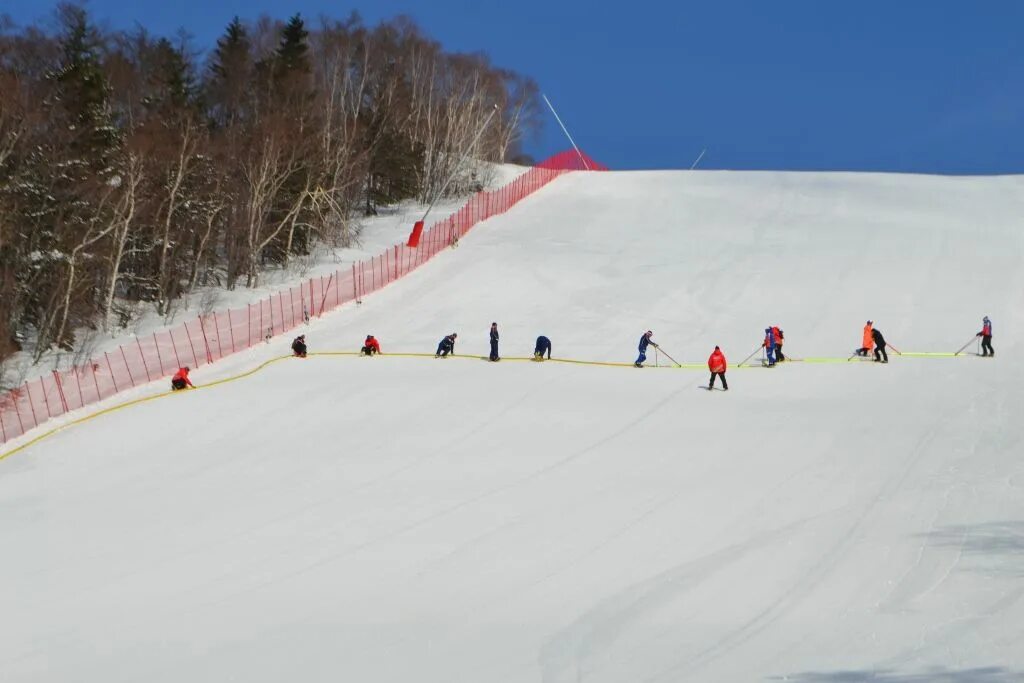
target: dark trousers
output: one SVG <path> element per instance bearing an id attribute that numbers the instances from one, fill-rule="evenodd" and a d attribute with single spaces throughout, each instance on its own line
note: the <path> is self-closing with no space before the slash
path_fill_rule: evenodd
<path id="1" fill-rule="evenodd" d="M 874 354 L 875 361 L 888 362 L 888 359 L 886 351 L 886 344 L 879 344 L 875 346 Z"/>
<path id="2" fill-rule="evenodd" d="M 864 357 L 867 357 L 869 350 L 868 348 L 864 347 L 856 350 L 856 355 Z"/>
<path id="3" fill-rule="evenodd" d="M 726 382 L 725 372 L 712 372 L 710 377 L 709 388 L 710 389 L 714 388 L 716 376 L 721 378 L 722 385 L 724 389 L 728 390 L 727 380 Z"/>
<path id="4" fill-rule="evenodd" d="M 777 344 L 775 351 L 776 359 L 778 362 L 785 361 L 785 357 L 782 350 L 782 344 Z"/>
<path id="5" fill-rule="evenodd" d="M 490 353 L 489 360 L 495 361 L 499 359 L 498 350 L 498 340 L 490 340 Z"/>
<path id="6" fill-rule="evenodd" d="M 376 349 L 373 347 L 364 346 L 361 350 L 361 354 L 366 355 L 372 355 L 376 353 Z"/>
<path id="7" fill-rule="evenodd" d="M 984 335 L 982 338 L 982 342 L 981 346 L 982 350 L 982 355 L 994 355 L 994 350 L 991 344 L 992 335 Z"/>
<path id="8" fill-rule="evenodd" d="M 172 379 L 172 390 L 184 390 L 187 386 L 185 380 L 181 379 Z"/>
<path id="9" fill-rule="evenodd" d="M 437 348 L 436 355 L 442 356 L 446 356 L 453 351 L 453 346 L 442 341 Z"/>

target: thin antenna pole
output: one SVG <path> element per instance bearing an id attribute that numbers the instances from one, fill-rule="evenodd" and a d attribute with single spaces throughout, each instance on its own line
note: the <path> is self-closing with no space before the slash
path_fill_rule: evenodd
<path id="1" fill-rule="evenodd" d="M 442 187 L 436 194 L 428 206 L 419 222 L 425 222 L 427 216 L 432 209 L 437 200 L 441 197 L 465 160 L 475 147 L 477 142 L 485 130 L 491 119 L 498 110 L 498 106 L 496 103 L 486 119 L 454 169 Z"/>
<path id="2" fill-rule="evenodd" d="M 549 99 L 542 92 L 542 96 L 548 107 L 549 107 L 560 126 L 577 153 L 586 170 L 590 170 L 589 166 L 586 161 L 583 155 L 555 110 Z"/>
<path id="3" fill-rule="evenodd" d="M 703 148 L 700 154 L 695 161 L 694 161 L 689 170 L 694 170 L 694 169 L 702 159 L 706 152 L 706 148 Z"/>

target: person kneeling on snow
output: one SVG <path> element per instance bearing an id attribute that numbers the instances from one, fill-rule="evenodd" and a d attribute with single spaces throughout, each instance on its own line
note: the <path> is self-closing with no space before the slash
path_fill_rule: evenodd
<path id="1" fill-rule="evenodd" d="M 545 353 L 547 354 L 547 358 L 551 359 L 551 349 L 552 347 L 550 339 L 542 335 L 537 338 L 534 353 L 535 360 L 543 360 Z"/>
<path id="2" fill-rule="evenodd" d="M 446 357 L 449 353 L 454 354 L 454 346 L 457 336 L 457 334 L 453 332 L 451 335 L 447 335 L 440 341 L 435 354 L 435 357 Z"/>
<path id="3" fill-rule="evenodd" d="M 723 390 L 728 390 L 728 387 L 725 375 L 727 368 L 727 361 L 719 346 L 716 346 L 708 361 L 708 366 L 711 373 L 708 389 L 713 390 L 716 377 L 720 377 L 723 385 Z"/>
<path id="4" fill-rule="evenodd" d="M 367 336 L 364 345 L 360 351 L 361 355 L 365 355 L 370 356 L 381 353 L 381 349 L 378 341 L 372 334 Z"/>
<path id="5" fill-rule="evenodd" d="M 171 383 L 172 391 L 182 390 L 188 388 L 194 388 L 194 387 L 189 378 L 190 367 L 186 366 L 179 369 L 172 378 Z"/>
<path id="6" fill-rule="evenodd" d="M 295 356 L 303 358 L 307 357 L 307 346 L 305 342 L 305 335 L 299 335 L 292 343 L 291 347 Z"/>

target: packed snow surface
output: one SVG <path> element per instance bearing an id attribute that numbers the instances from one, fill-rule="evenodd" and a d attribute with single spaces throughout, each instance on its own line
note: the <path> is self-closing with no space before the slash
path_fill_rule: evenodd
<path id="1" fill-rule="evenodd" d="M 403 280 L 308 327 L 311 351 L 354 350 L 372 332 L 387 352 L 432 352 L 442 335 L 458 331 L 457 354 L 486 355 L 489 323 L 498 321 L 505 359 L 321 356 L 277 362 L 244 379 L 137 405 L 68 429 L 0 461 L 0 680 L 13 681 L 364 682 L 903 681 L 1023 681 L 1024 673 L 1024 392 L 1020 342 L 1024 293 L 1024 179 L 832 174 L 635 172 L 571 174 L 560 178 Z M 707 392 L 705 371 L 521 362 L 540 333 L 552 338 L 555 357 L 630 363 L 646 329 L 677 361 L 702 362 L 718 343 L 730 358 L 729 392 Z M 994 320 L 996 357 L 913 357 L 890 353 L 891 363 L 846 362 L 869 318 L 900 351 L 954 351 L 972 338 L 986 313 Z M 791 358 L 834 357 L 840 361 L 735 369 L 772 324 L 782 326 Z M 194 373 L 197 384 L 239 373 L 287 351 L 288 340 L 280 339 Z"/>

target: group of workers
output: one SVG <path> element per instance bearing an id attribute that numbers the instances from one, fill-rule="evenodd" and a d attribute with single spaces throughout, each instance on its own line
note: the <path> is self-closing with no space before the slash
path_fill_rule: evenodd
<path id="1" fill-rule="evenodd" d="M 862 342 L 862 346 L 855 351 L 855 354 L 865 358 L 874 347 L 874 360 L 877 362 L 888 363 L 888 357 L 886 351 L 886 342 L 880 330 L 873 327 L 873 322 L 868 319 L 863 331 Z"/>
<path id="2" fill-rule="evenodd" d="M 454 347 L 458 334 L 454 332 L 440 339 L 435 354 L 436 358 L 446 357 L 454 352 Z M 489 333 L 490 350 L 488 360 L 492 362 L 500 361 L 499 348 L 499 333 L 497 323 L 493 321 Z M 543 360 L 545 356 L 550 360 L 552 345 L 550 339 L 542 335 L 537 337 L 534 352 L 534 360 Z"/>
<path id="3" fill-rule="evenodd" d="M 862 346 L 854 351 L 854 356 L 866 357 L 873 349 L 875 362 L 887 363 L 886 342 L 881 332 L 873 326 L 873 321 L 868 320 L 863 331 Z M 765 366 L 770 367 L 786 360 L 783 350 L 784 332 L 777 326 L 765 327 L 765 336 L 761 346 L 765 352 Z M 708 389 L 713 389 L 717 378 L 721 379 L 723 390 L 728 390 L 726 379 L 727 361 L 719 346 L 716 346 L 708 361 L 708 367 L 711 373 Z M 991 320 L 985 315 L 982 330 L 975 335 L 981 339 L 981 356 L 991 357 L 995 355 L 991 342 L 993 334 Z M 641 336 L 638 346 L 639 354 L 634 364 L 637 368 L 642 368 L 647 359 L 647 351 L 650 346 L 660 348 L 652 339 L 654 333 L 649 329 Z M 548 336 L 537 336 L 534 352 L 534 360 L 540 361 L 551 358 L 552 343 Z M 458 334 L 454 332 L 443 337 L 437 347 L 434 358 L 443 358 L 453 353 Z M 189 378 L 190 367 L 184 366 L 173 375 L 171 382 L 172 390 L 179 390 L 194 387 Z M 490 352 L 488 360 L 495 362 L 500 360 L 498 345 L 499 335 L 497 323 L 493 322 L 490 329 Z M 381 353 L 381 346 L 373 334 L 366 336 L 359 355 L 372 356 Z M 307 346 L 304 333 L 294 339 L 291 346 L 294 355 L 303 358 L 307 356 Z"/>

